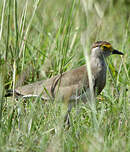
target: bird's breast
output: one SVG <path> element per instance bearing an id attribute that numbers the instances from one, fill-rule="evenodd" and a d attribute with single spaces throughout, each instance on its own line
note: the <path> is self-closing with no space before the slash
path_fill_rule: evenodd
<path id="1" fill-rule="evenodd" d="M 95 75 L 95 85 L 97 93 L 97 94 L 101 94 L 100 93 L 103 89 L 105 87 L 106 81 L 106 67 L 104 67 L 100 68 L 98 71 L 97 69 L 97 73 Z"/>

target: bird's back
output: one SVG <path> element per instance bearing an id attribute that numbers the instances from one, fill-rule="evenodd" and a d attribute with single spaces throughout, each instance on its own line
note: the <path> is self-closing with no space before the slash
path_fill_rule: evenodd
<path id="1" fill-rule="evenodd" d="M 18 94 L 20 94 L 24 96 L 31 96 L 35 95 L 39 96 L 41 93 L 42 98 L 45 99 L 43 98 L 47 99 L 50 96 L 54 98 L 58 91 L 58 93 L 61 97 L 68 98 L 82 87 L 84 87 L 84 85 L 87 89 L 88 85 L 88 80 L 86 68 L 86 65 L 84 65 L 80 67 L 63 73 L 46 80 L 39 81 L 31 84 L 16 88 L 15 91 Z"/>

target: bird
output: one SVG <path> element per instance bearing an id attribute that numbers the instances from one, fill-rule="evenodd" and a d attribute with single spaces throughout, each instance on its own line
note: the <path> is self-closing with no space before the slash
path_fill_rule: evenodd
<path id="1" fill-rule="evenodd" d="M 72 70 L 64 72 L 46 80 L 43 80 L 35 82 L 34 83 L 22 86 L 15 89 L 15 94 L 19 95 L 24 97 L 24 98 L 33 96 L 35 97 L 39 96 L 44 100 L 48 100 L 52 99 L 53 101 L 56 97 L 60 97 L 60 99 L 64 100 L 68 105 L 68 109 L 67 114 L 65 119 L 67 120 L 69 114 L 72 108 L 72 103 L 73 103 L 78 100 L 85 102 L 88 100 L 86 96 L 90 94 L 90 86 L 88 74 L 88 71 L 86 67 L 86 64 L 85 64 L 81 66 Z M 106 83 L 106 79 L 107 67 L 105 60 L 107 57 L 113 54 L 121 55 L 125 54 L 117 50 L 112 47 L 111 43 L 110 43 L 106 41 L 97 41 L 93 43 L 90 53 L 90 67 L 92 75 L 92 82 L 93 82 L 91 87 L 93 88 L 94 94 L 96 96 L 100 94 L 104 88 Z"/>

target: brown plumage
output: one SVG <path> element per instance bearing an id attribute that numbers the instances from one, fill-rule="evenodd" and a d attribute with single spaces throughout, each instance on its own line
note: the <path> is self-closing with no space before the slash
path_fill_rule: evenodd
<path id="1" fill-rule="evenodd" d="M 73 94 L 74 96 L 77 91 L 78 94 L 76 95 L 80 95 L 80 90 L 86 87 L 86 88 L 90 87 L 88 85 L 88 79 L 87 75 L 86 66 L 84 65 L 80 67 L 70 71 L 68 71 L 53 77 L 47 80 L 44 80 L 36 82 L 31 84 L 16 88 L 15 91 L 16 93 L 24 96 L 25 97 L 36 95 L 37 96 L 41 95 L 42 99 L 46 99 L 44 100 L 50 99 L 50 97 L 55 98 L 57 94 L 65 100 L 69 100 L 69 96 L 70 98 Z M 47 93 L 46 91 L 47 89 Z"/>
<path id="2" fill-rule="evenodd" d="M 16 94 L 21 95 L 24 97 L 36 96 L 40 96 L 45 100 L 53 99 L 57 97 L 59 97 L 65 101 L 69 103 L 73 103 L 70 101 L 76 101 L 80 99 L 84 102 L 86 102 L 88 97 L 90 93 L 89 85 L 88 76 L 86 65 L 77 68 L 70 71 L 65 72 L 59 75 L 53 77 L 49 79 L 36 82 L 31 84 L 16 88 L 15 91 Z M 95 95 L 98 95 L 102 91 L 105 86 L 106 82 L 106 74 L 107 66 L 106 68 L 105 58 L 111 55 L 112 54 L 118 54 L 123 55 L 123 53 L 118 51 L 114 49 L 113 48 L 109 42 L 103 41 L 98 41 L 93 44 L 91 51 L 90 58 L 90 66 L 92 74 L 92 85 L 94 92 Z M 68 112 L 70 112 L 71 108 L 71 106 L 69 106 Z"/>
<path id="3" fill-rule="evenodd" d="M 82 96 L 83 92 L 89 92 L 89 87 L 88 76 L 87 72 L 86 65 L 84 65 L 80 67 L 63 73 L 46 80 L 39 81 L 31 84 L 16 88 L 15 90 L 16 94 L 18 94 L 24 96 L 24 97 L 37 96 L 41 95 L 42 99 L 47 100 L 51 98 L 55 98 L 57 95 L 59 96 L 66 101 L 68 101 L 74 99 L 78 99 L 80 96 L 82 100 L 86 100 L 83 95 L 83 99 Z M 106 69 L 107 71 L 106 65 L 104 59 L 105 58 L 113 53 L 114 54 L 120 54 L 122 55 L 123 53 L 113 49 L 110 43 L 105 41 L 98 41 L 93 44 L 90 57 L 90 62 L 92 74 L 93 78 L 92 77 L 93 83 L 93 89 L 97 95 L 101 92 L 105 85 L 106 81 Z"/>
<path id="4" fill-rule="evenodd" d="M 110 46 L 112 45 L 108 42 L 104 41 L 99 41 L 95 42 L 92 46 L 92 48 L 97 48 L 95 47 L 106 45 L 110 45 Z"/>

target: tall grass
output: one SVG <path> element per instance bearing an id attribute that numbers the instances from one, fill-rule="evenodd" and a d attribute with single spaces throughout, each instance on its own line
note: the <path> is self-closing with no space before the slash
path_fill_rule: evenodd
<path id="1" fill-rule="evenodd" d="M 2 0 L 0 4 L 0 90 L 0 152 L 9 151 L 73 151 L 96 152 L 100 151 L 109 152 L 130 151 L 130 130 L 129 126 L 130 116 L 130 91 L 130 61 L 129 57 L 130 39 L 130 13 L 129 15 L 130 4 L 128 0 L 118 0 L 117 2 L 113 0 L 108 1 L 90 0 L 87 1 L 83 0 L 78 1 L 74 0 L 57 0 L 49 1 L 45 0 L 41 1 L 25 0 L 18 1 Z M 89 53 L 92 43 L 98 40 L 106 40 L 111 42 L 113 46 L 126 54 L 122 57 L 114 56 L 110 57 L 107 61 L 109 68 L 107 75 L 107 84 L 101 95 L 96 98 L 95 111 L 93 111 L 90 105 L 81 103 L 72 109 L 71 118 L 71 125 L 69 129 L 65 131 L 63 120 L 66 110 L 66 105 L 58 99 L 54 102 L 44 102 L 40 99 L 28 99 L 25 101 L 20 98 L 16 100 L 15 98 L 5 98 L 4 95 L 7 89 L 13 89 L 18 86 L 33 82 L 38 80 L 45 79 L 55 75 L 79 66 L 86 62 L 84 54 Z"/>

